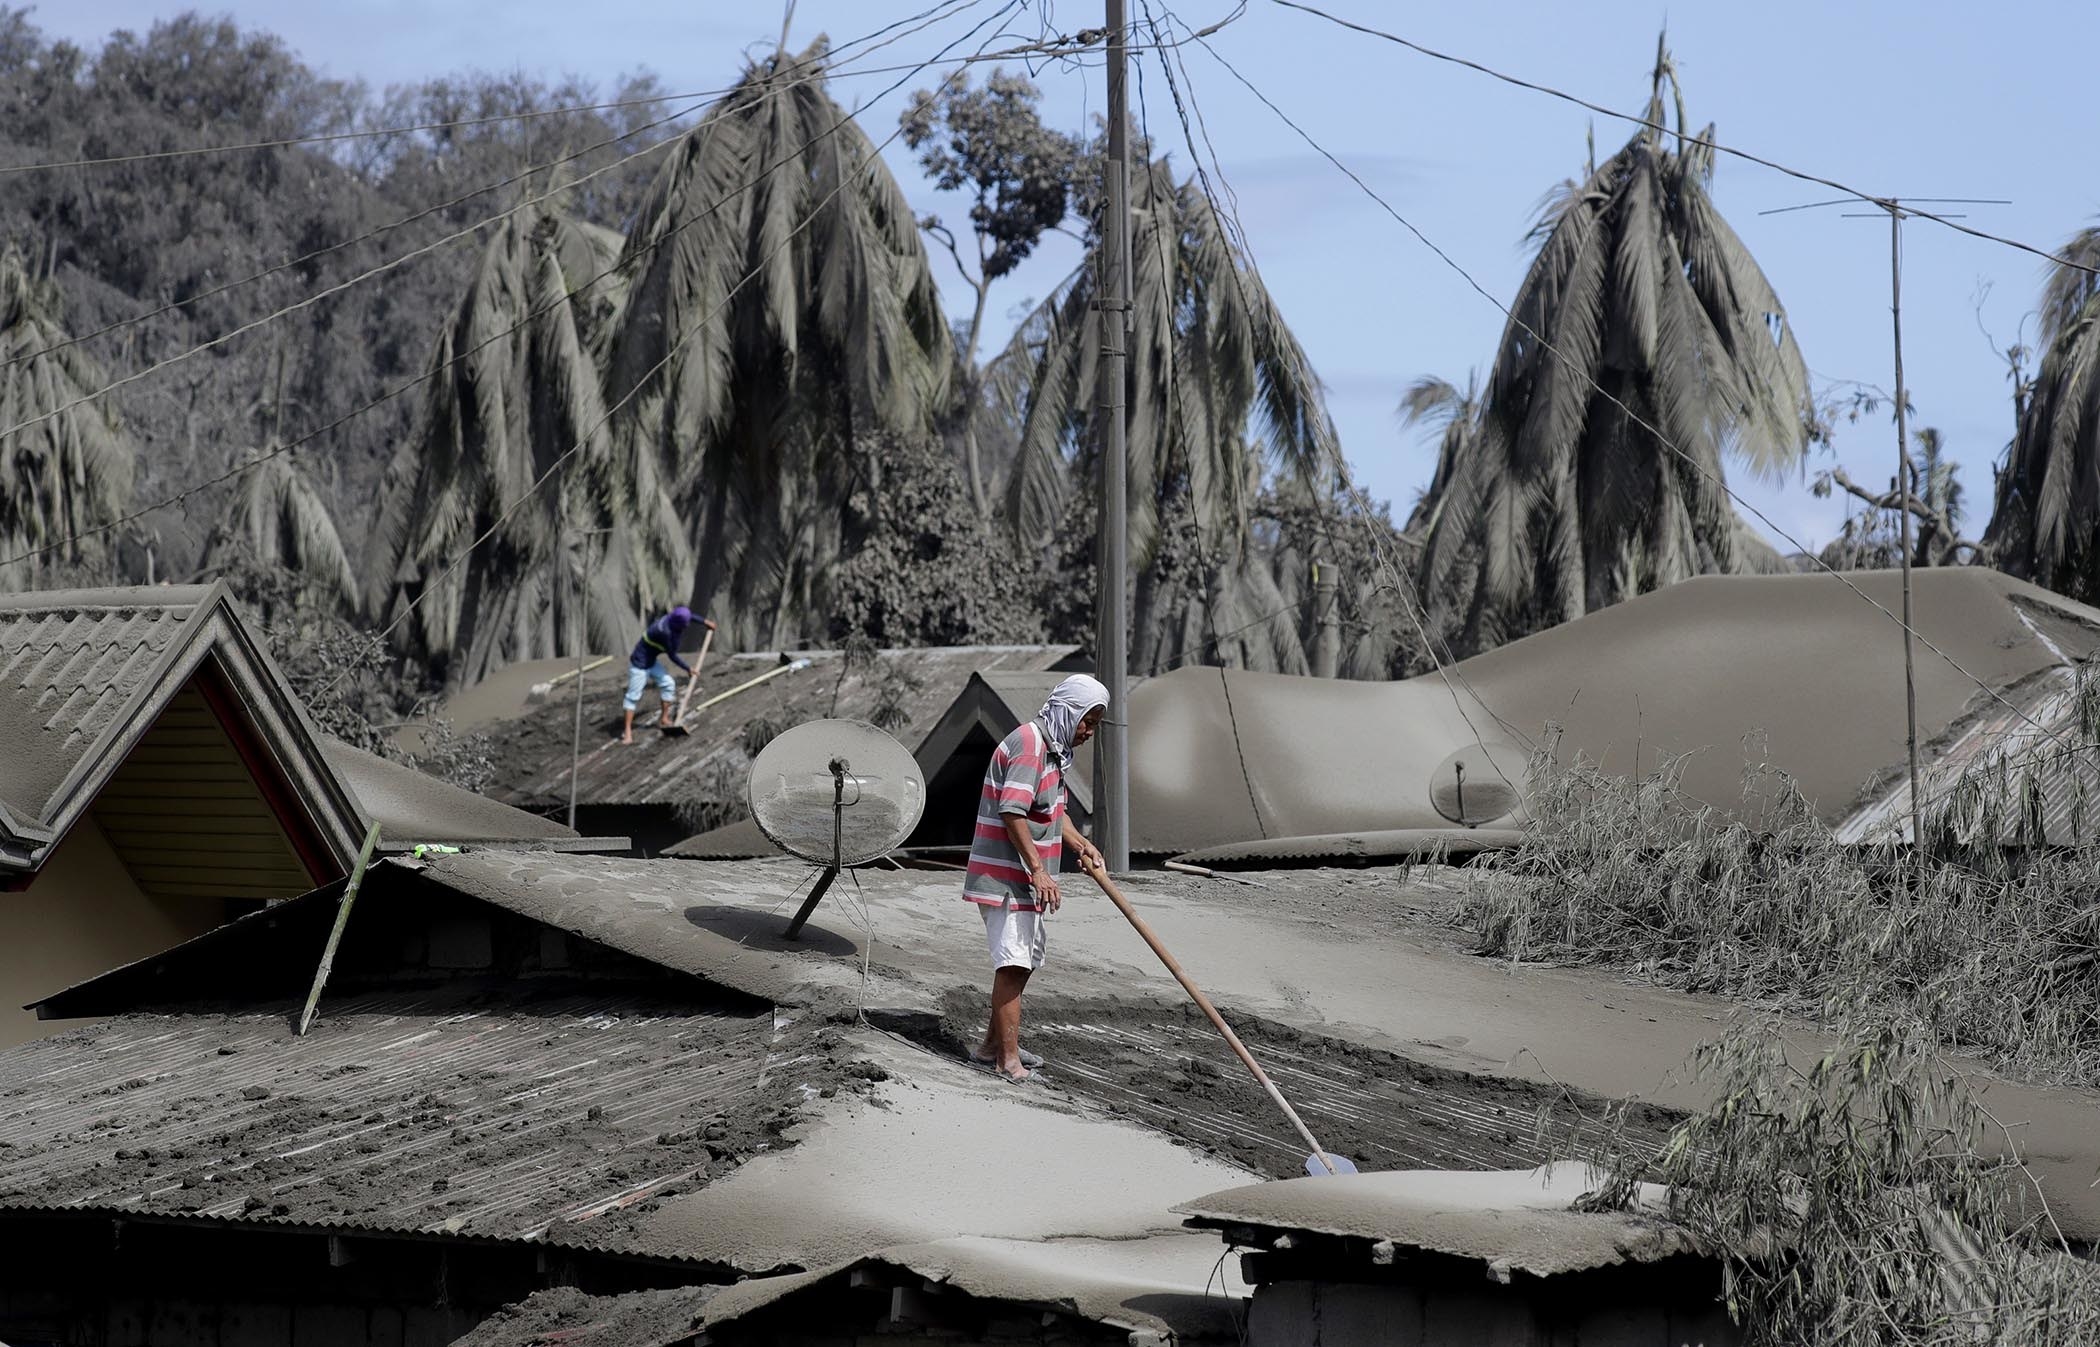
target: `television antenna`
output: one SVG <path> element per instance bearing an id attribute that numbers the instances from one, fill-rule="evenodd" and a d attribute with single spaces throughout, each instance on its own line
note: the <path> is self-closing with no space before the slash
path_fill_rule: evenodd
<path id="1" fill-rule="evenodd" d="M 1867 204 L 1873 210 L 1843 212 L 1844 218 L 1887 218 L 1890 226 L 1890 256 L 1892 335 L 1897 456 L 1895 483 L 1900 532 L 1901 587 L 1906 717 L 1906 737 L 1912 849 L 1922 883 L 1924 861 L 1916 703 L 1912 585 L 1912 533 L 1913 477 L 1907 445 L 1907 398 L 1903 372 L 1901 313 L 1901 224 L 1911 212 L 1905 207 L 1919 205 L 1960 205 L 2004 206 L 2014 204 L 2006 199 L 1904 197 L 1866 198 L 1854 196 L 1801 204 L 1758 212 L 1767 215 Z M 1961 219 L 1967 215 L 1934 213 L 1936 218 Z"/>
<path id="2" fill-rule="evenodd" d="M 915 758 L 887 733 L 863 720 L 826 719 L 803 723 L 772 739 L 753 762 L 746 794 L 752 816 L 762 833 L 783 851 L 822 867 L 819 878 L 783 934 L 794 940 L 842 869 L 876 860 L 897 847 L 919 822 L 925 803 L 925 784 Z"/>

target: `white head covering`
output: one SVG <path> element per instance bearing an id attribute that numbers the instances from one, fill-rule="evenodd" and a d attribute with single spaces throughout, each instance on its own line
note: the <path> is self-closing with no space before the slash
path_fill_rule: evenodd
<path id="1" fill-rule="evenodd" d="M 1061 681 L 1053 690 L 1036 718 L 1043 725 L 1050 752 L 1062 772 L 1070 767 L 1072 737 L 1083 717 L 1096 707 L 1106 707 L 1109 700 L 1107 690 L 1101 682 L 1089 675 L 1075 674 Z"/>

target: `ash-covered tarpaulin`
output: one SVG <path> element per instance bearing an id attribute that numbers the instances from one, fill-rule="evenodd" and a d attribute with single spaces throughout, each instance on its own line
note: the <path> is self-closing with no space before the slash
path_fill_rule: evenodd
<path id="1" fill-rule="evenodd" d="M 1467 823 L 1504 827 L 1520 821 L 1524 761 L 1554 726 L 1558 761 L 1582 757 L 1624 776 L 1679 759 L 1686 793 L 1725 812 L 1741 805 L 1744 767 L 1765 762 L 1785 772 L 1825 821 L 1837 826 L 1900 774 L 1906 755 L 1902 628 L 1888 614 L 1901 610 L 1900 577 L 1892 571 L 1826 575 L 1700 577 L 1400 683 L 1358 682 L 1188 667 L 1142 682 L 1131 694 L 1132 848 L 1151 855 L 1248 846 L 1257 860 L 1264 840 L 1340 835 L 1320 855 L 1342 857 L 1373 851 L 1347 841 L 1368 834 L 1452 828 L 1431 792 L 1451 802 L 1452 762 L 1475 756 L 1469 781 L 1501 791 L 1511 809 L 1485 818 L 1469 804 Z M 1985 568 L 1922 569 L 1913 578 L 1918 734 L 1929 759 L 1979 716 L 2030 697 L 2100 649 L 2100 612 Z"/>

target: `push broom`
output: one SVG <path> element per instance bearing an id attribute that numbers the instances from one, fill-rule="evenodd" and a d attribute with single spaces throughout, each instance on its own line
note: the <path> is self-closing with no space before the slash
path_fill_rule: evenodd
<path id="1" fill-rule="evenodd" d="M 1357 1173 L 1357 1168 L 1349 1159 L 1325 1150 L 1246 1046 L 1195 982 L 1191 979 L 1102 868 L 1083 858 L 1081 864 L 1197 1005 L 1291 1123 L 1311 1151 L 1305 1162 L 1306 1173 L 1313 1176 Z"/>

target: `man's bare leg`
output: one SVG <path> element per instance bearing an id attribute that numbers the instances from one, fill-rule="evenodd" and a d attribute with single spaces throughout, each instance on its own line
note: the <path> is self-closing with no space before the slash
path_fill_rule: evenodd
<path id="1" fill-rule="evenodd" d="M 995 1069 L 1013 1079 L 1023 1079 L 1029 1074 L 1019 1058 L 1019 1037 L 1022 995 L 1031 973 L 1031 969 L 1015 966 L 1006 966 L 996 969 L 992 988 L 990 1012 L 986 1036 L 977 1057 L 991 1062 Z"/>
<path id="2" fill-rule="evenodd" d="M 625 713 L 625 723 L 620 742 L 624 744 L 633 744 L 633 723 L 635 715 L 635 708 L 626 708 Z"/>

